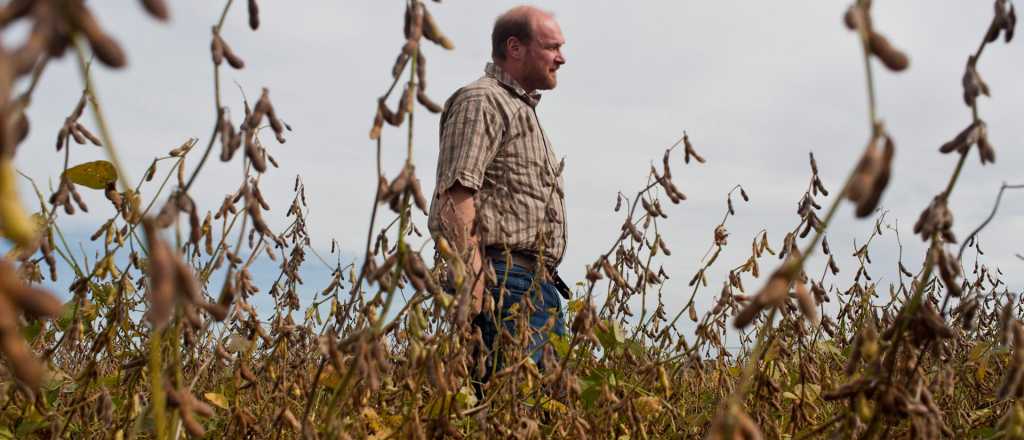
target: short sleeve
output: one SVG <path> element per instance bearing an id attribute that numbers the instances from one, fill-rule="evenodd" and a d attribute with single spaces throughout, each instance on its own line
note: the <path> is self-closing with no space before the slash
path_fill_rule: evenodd
<path id="1" fill-rule="evenodd" d="M 501 122 L 492 102 L 483 96 L 476 95 L 454 100 L 443 118 L 441 131 L 437 189 L 438 193 L 444 192 L 457 181 L 464 186 L 478 191 L 482 185 L 486 168 L 496 155 L 500 140 Z"/>

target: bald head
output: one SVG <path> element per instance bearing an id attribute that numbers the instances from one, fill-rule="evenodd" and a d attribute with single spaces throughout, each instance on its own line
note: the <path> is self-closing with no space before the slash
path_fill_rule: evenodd
<path id="1" fill-rule="evenodd" d="M 528 44 L 534 37 L 534 28 L 538 18 L 553 18 L 552 14 L 532 6 L 523 5 L 512 8 L 501 15 L 496 19 L 492 33 L 492 58 L 497 61 L 505 60 L 507 56 L 507 46 L 510 38 L 516 38 L 520 44 Z"/>
<path id="2" fill-rule="evenodd" d="M 566 62 L 561 53 L 561 48 L 565 41 L 558 24 L 551 13 L 531 6 L 519 6 L 509 10 L 496 19 L 492 35 L 492 59 L 528 91 L 553 89 L 557 83 L 557 69 Z"/>

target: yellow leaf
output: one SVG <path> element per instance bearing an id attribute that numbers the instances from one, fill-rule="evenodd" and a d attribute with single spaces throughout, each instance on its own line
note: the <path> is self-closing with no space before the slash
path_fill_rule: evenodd
<path id="1" fill-rule="evenodd" d="M 659 398 L 651 396 L 645 396 L 634 399 L 634 405 L 641 416 L 645 416 L 656 415 L 661 412 L 662 408 L 661 400 Z"/>
<path id="2" fill-rule="evenodd" d="M 985 354 L 986 354 L 989 348 L 986 344 L 979 343 L 972 348 L 968 356 L 968 359 L 973 362 L 977 362 Z"/>
<path id="3" fill-rule="evenodd" d="M 583 300 L 575 299 L 577 300 L 573 300 L 569 301 L 567 308 L 571 313 L 577 313 L 582 309 L 583 305 Z"/>
<path id="4" fill-rule="evenodd" d="M 386 428 L 377 412 L 373 409 L 368 407 L 363 409 L 362 415 L 370 430 L 375 433 L 379 433 L 386 429 Z"/>
<path id="5" fill-rule="evenodd" d="M 449 413 L 451 410 L 455 394 L 450 392 L 437 396 L 425 407 L 425 413 L 428 418 L 435 419 Z"/>
<path id="6" fill-rule="evenodd" d="M 228 409 L 228 403 L 227 399 L 224 395 L 217 393 L 205 393 L 204 398 L 214 405 L 225 410 Z"/>
<path id="7" fill-rule="evenodd" d="M 543 409 L 553 412 L 561 413 L 563 414 L 568 412 L 568 408 L 562 403 L 556 400 L 550 399 L 545 401 L 542 405 Z"/>
<path id="8" fill-rule="evenodd" d="M 65 173 L 69 180 L 73 183 L 95 189 L 104 189 L 108 184 L 117 181 L 117 172 L 113 165 L 109 162 L 104 160 L 99 160 L 80 164 L 68 169 Z"/>
<path id="9" fill-rule="evenodd" d="M 9 160 L 0 160 L 0 234 L 6 237 L 21 247 L 30 247 L 37 239 L 38 228 L 23 208 L 19 199 L 15 181 L 15 169 Z"/>
<path id="10" fill-rule="evenodd" d="M 456 395 L 456 400 L 460 408 L 465 409 L 470 408 L 477 405 L 478 401 L 475 392 L 472 387 L 467 385 L 462 387 Z"/>

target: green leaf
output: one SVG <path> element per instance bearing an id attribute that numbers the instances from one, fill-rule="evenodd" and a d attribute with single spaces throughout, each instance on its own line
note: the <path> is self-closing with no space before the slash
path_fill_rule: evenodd
<path id="1" fill-rule="evenodd" d="M 644 348 L 641 343 L 633 339 L 631 339 L 625 342 L 625 347 L 634 357 L 641 358 L 646 355 Z"/>
<path id="2" fill-rule="evenodd" d="M 557 355 L 561 358 L 566 358 L 569 354 L 569 343 L 568 339 L 564 336 L 559 335 L 553 332 L 549 332 L 549 340 Z"/>
<path id="3" fill-rule="evenodd" d="M 57 327 L 62 331 L 66 330 L 73 322 L 76 310 L 76 299 L 71 299 L 63 305 L 62 312 L 56 322 Z M 90 302 L 86 299 L 83 299 L 78 311 L 79 317 L 83 324 L 89 324 L 97 317 L 97 310 L 96 305 Z"/>
<path id="4" fill-rule="evenodd" d="M 38 417 L 38 415 L 34 415 L 30 418 L 24 420 L 17 426 L 14 437 L 17 438 L 28 438 L 38 430 L 50 426 L 48 421 Z"/>
<path id="5" fill-rule="evenodd" d="M 588 379 L 581 380 L 583 385 L 580 397 L 586 408 L 593 408 L 600 397 L 601 393 L 600 384 L 594 382 Z"/>
<path id="6" fill-rule="evenodd" d="M 456 395 L 456 401 L 459 405 L 459 408 L 466 409 L 476 406 L 478 402 L 475 392 L 472 387 L 467 385 L 462 387 Z"/>
<path id="7" fill-rule="evenodd" d="M 32 323 L 22 328 L 21 331 L 24 338 L 29 341 L 33 341 L 40 333 L 42 328 L 41 321 L 35 319 Z"/>
<path id="8" fill-rule="evenodd" d="M 618 321 L 614 321 L 606 320 L 605 323 L 606 330 L 596 329 L 596 334 L 603 348 L 608 351 L 615 351 L 621 344 L 625 342 L 625 333 Z"/>
<path id="9" fill-rule="evenodd" d="M 593 408 L 595 404 L 600 398 L 602 391 L 602 387 L 606 384 L 614 387 L 617 383 L 613 372 L 606 368 L 597 368 L 585 378 L 578 379 L 580 383 L 581 395 L 580 397 L 586 407 Z"/>
<path id="10" fill-rule="evenodd" d="M 108 184 L 117 181 L 117 172 L 114 166 L 110 162 L 103 160 L 89 162 L 83 163 L 66 170 L 65 175 L 71 182 L 94 189 L 103 190 Z"/>

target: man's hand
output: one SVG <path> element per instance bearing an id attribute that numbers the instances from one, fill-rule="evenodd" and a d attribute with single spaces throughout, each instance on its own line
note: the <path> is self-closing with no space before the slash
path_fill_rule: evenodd
<path id="1" fill-rule="evenodd" d="M 476 220 L 475 191 L 463 185 L 456 181 L 451 187 L 440 196 L 442 222 L 452 228 L 446 229 L 447 239 L 453 244 L 460 255 L 467 255 L 467 249 L 471 249 L 470 258 L 467 264 L 467 281 L 473 282 L 471 291 L 473 300 L 473 314 L 479 313 L 481 309 L 486 277 L 483 272 L 483 250 L 479 243 L 479 239 L 473 226 Z M 454 209 L 447 209 L 450 205 Z"/>

